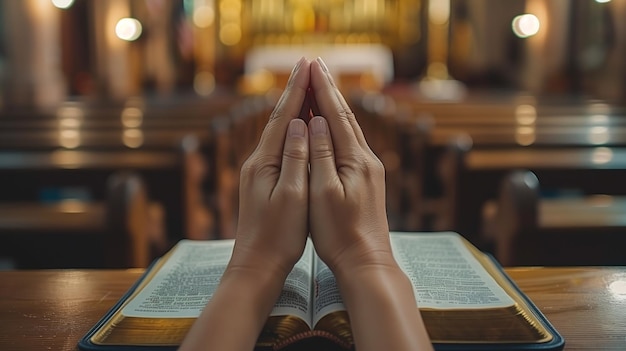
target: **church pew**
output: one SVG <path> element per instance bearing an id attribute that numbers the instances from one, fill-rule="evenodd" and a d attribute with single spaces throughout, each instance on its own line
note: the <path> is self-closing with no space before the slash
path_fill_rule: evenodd
<path id="1" fill-rule="evenodd" d="M 144 152 L 151 154 L 168 153 L 174 145 L 178 145 L 186 134 L 193 133 L 199 143 L 202 157 L 198 157 L 198 152 L 187 158 L 195 161 L 195 173 L 202 173 L 201 190 L 186 190 L 184 197 L 189 199 L 194 198 L 195 207 L 207 207 L 206 198 L 213 198 L 219 189 L 215 180 L 217 170 L 215 160 L 216 155 L 212 132 L 209 127 L 212 120 L 221 118 L 245 120 L 242 116 L 252 115 L 267 118 L 273 101 L 270 97 L 263 96 L 238 98 L 235 104 L 231 101 L 223 101 L 219 106 L 199 113 L 196 109 L 194 117 L 187 116 L 183 120 L 190 123 L 177 124 L 181 120 L 179 108 L 172 108 L 167 119 L 159 110 L 159 119 L 154 119 L 155 113 L 143 117 L 142 128 L 130 132 L 140 133 L 139 138 L 131 134 L 127 139 L 125 134 L 129 130 L 118 127 L 120 116 L 101 114 L 94 118 L 92 114 L 83 119 L 77 131 L 79 142 L 65 151 L 95 151 L 107 153 Z M 44 118 L 34 119 L 25 118 L 13 121 L 13 127 L 17 123 L 43 124 L 41 126 L 18 132 L 0 129 L 0 134 L 5 133 L 6 138 L 0 136 L 0 149 L 7 151 L 44 151 L 59 154 L 58 149 L 63 147 L 67 148 L 66 144 L 72 140 L 62 140 L 62 132 L 57 129 L 51 130 L 54 125 Z M 202 210 L 206 228 L 209 227 L 209 234 L 199 234 L 200 230 L 186 229 L 189 235 L 200 238 L 216 236 L 217 230 L 212 221 L 215 215 Z M 249 141 L 256 142 L 250 134 L 239 133 L 237 142 L 230 143 L 228 148 L 239 149 Z M 180 207 L 168 218 L 178 222 Z M 240 150 L 233 151 L 229 150 L 226 152 L 241 154 Z M 190 226 L 194 221 L 185 221 L 185 225 Z M 211 212 L 217 212 L 218 208 L 211 208 Z M 158 191 L 162 191 L 163 186 L 157 186 Z M 197 128 L 206 124 L 207 128 Z M 147 177 L 148 182 L 154 177 Z M 209 205 L 216 203 L 210 200 Z M 180 233 L 181 229 L 175 231 Z"/>
<path id="2" fill-rule="evenodd" d="M 208 128 L 202 129 L 197 128 L 183 129 L 169 129 L 165 128 L 156 130 L 132 129 L 86 131 L 40 130 L 17 131 L 13 130 L 0 130 L 0 150 L 13 150 L 22 151 L 26 150 L 37 151 L 53 151 L 59 149 L 72 149 L 92 151 L 97 150 L 164 150 L 171 149 L 180 143 L 188 135 L 193 134 L 203 146 L 208 144 L 210 135 Z"/>
<path id="3" fill-rule="evenodd" d="M 424 113 L 429 114 L 437 118 L 457 118 L 465 116 L 476 117 L 482 115 L 491 116 L 497 119 L 505 119 L 533 113 L 540 117 L 547 116 L 564 117 L 568 118 L 574 116 L 626 116 L 626 106 L 612 104 L 601 100 L 578 97 L 534 96 L 519 94 L 504 93 L 500 94 L 472 94 L 459 101 L 431 101 L 424 99 L 418 99 L 415 95 L 390 92 L 366 94 L 360 97 L 371 99 L 373 95 L 384 95 L 392 98 L 395 104 L 409 106 L 414 112 L 419 114 Z M 619 123 L 619 117 L 614 120 Z"/>
<path id="4" fill-rule="evenodd" d="M 245 99 L 238 97 L 229 96 L 205 101 L 195 101 L 191 104 L 181 101 L 169 105 L 153 101 L 145 105 L 141 103 L 133 103 L 128 106 L 115 106 L 105 105 L 94 109 L 92 105 L 75 104 L 69 103 L 50 113 L 35 113 L 26 109 L 17 114 L 13 111 L 0 113 L 0 124 L 10 128 L 0 128 L 0 148 L 4 151 L 43 151 L 59 154 L 58 149 L 68 149 L 72 151 L 102 151 L 106 153 L 116 153 L 140 151 L 152 154 L 167 153 L 179 144 L 184 143 L 183 138 L 192 133 L 199 143 L 204 158 L 193 157 L 197 163 L 205 164 L 194 168 L 204 168 L 203 173 L 207 176 L 207 166 L 213 162 L 205 156 L 211 152 L 210 121 L 217 115 L 227 114 L 242 101 L 242 105 L 258 104 L 269 99 Z M 123 122 L 126 109 L 133 112 L 127 121 L 137 124 L 140 128 L 128 129 Z M 204 185 L 199 191 L 187 191 L 189 197 L 197 197 L 213 190 Z M 63 130 L 67 125 L 62 125 L 61 121 L 67 119 L 77 118 L 77 123 L 70 123 L 69 130 Z M 180 217 L 176 212 L 169 216 Z"/>
<path id="5" fill-rule="evenodd" d="M 540 181 L 534 173 L 526 170 L 520 170 L 509 173 L 504 177 L 500 186 L 497 200 L 489 203 L 491 210 L 485 212 L 491 214 L 482 218 L 485 222 L 483 236 L 489 241 L 499 262 L 508 266 L 533 265 L 626 265 L 626 257 L 623 250 L 626 245 L 626 196 L 594 195 L 546 198 L 541 196 Z"/>
<path id="6" fill-rule="evenodd" d="M 408 155 L 415 163 L 422 164 L 412 167 L 425 171 L 416 178 L 420 178 L 423 198 L 419 203 L 427 204 L 420 209 L 416 207 L 410 208 L 411 213 L 407 216 L 429 216 L 434 212 L 440 212 L 442 198 L 444 185 L 439 182 L 440 177 L 429 170 L 436 170 L 440 158 L 447 144 L 452 140 L 459 137 L 466 138 L 475 150 L 482 149 L 507 150 L 503 153 L 514 152 L 515 158 L 525 153 L 533 154 L 547 152 L 544 160 L 549 159 L 552 155 L 558 158 L 551 149 L 555 150 L 558 155 L 562 149 L 569 148 L 581 149 L 586 148 L 599 151 L 596 155 L 600 162 L 606 155 L 602 152 L 607 149 L 594 149 L 601 146 L 621 147 L 626 145 L 626 128 L 615 123 L 613 127 L 604 127 L 568 125 L 569 118 L 556 117 L 549 123 L 535 125 L 531 127 L 521 127 L 512 124 L 508 125 L 499 123 L 500 119 L 487 117 L 480 123 L 472 125 L 472 116 L 463 116 L 468 118 L 466 124 L 440 126 L 431 118 L 422 116 L 412 119 L 416 121 L 422 119 L 421 125 L 428 131 L 421 134 L 427 139 L 420 143 L 424 146 L 416 150 L 422 150 L 421 154 Z M 483 121 L 490 119 L 495 123 L 491 125 Z M 593 116 L 585 116 L 584 118 L 593 118 Z M 501 151 L 500 156 L 506 158 Z M 401 114 L 406 111 L 397 111 Z M 536 119 L 541 121 L 541 116 Z"/>
<path id="7" fill-rule="evenodd" d="M 171 98 L 165 97 L 145 98 L 133 97 L 123 102 L 113 101 L 96 101 L 82 100 L 62 102 L 57 106 L 47 108 L 19 107 L 4 108 L 0 110 L 0 123 L 11 122 L 17 123 L 54 120 L 66 118 L 74 118 L 85 122 L 96 121 L 102 122 L 123 119 L 122 115 L 126 112 L 133 114 L 140 112 L 146 122 L 150 120 L 169 120 L 174 119 L 183 120 L 203 119 L 211 116 L 214 111 L 224 111 L 246 99 L 240 95 L 230 94 L 217 94 L 207 98 L 176 96 Z"/>
<path id="8" fill-rule="evenodd" d="M 550 149 L 528 148 L 493 149 L 473 149 L 466 139 L 458 139 L 451 143 L 442 160 L 438 171 L 443 183 L 443 195 L 439 203 L 440 209 L 436 229 L 451 229 L 459 231 L 480 245 L 480 211 L 486 200 L 497 197 L 498 185 L 506 173 L 516 169 L 529 169 L 540 177 L 545 191 L 560 192 L 572 192 L 582 194 L 597 194 L 626 195 L 626 188 L 622 180 L 626 174 L 626 148 L 554 148 Z"/>
<path id="9" fill-rule="evenodd" d="M 151 209 L 154 204 L 149 201 L 145 185 L 142 179 L 138 174 L 130 172 L 117 172 L 108 177 L 104 189 L 106 197 L 99 201 L 69 200 L 55 203 L 27 202 L 0 202 L 0 256 L 9 257 L 18 268 L 113 268 L 146 267 L 154 257 L 164 249 L 164 233 L 157 218 Z"/>
<path id="10" fill-rule="evenodd" d="M 103 150 L 69 150 L 39 151 L 0 151 L 0 188 L 3 194 L 2 201 L 41 201 L 60 192 L 74 191 L 80 197 L 90 200 L 99 200 L 105 197 L 103 190 L 107 177 L 119 170 L 131 170 L 139 173 L 148 185 L 152 198 L 162 204 L 166 210 L 167 231 L 169 238 L 174 241 L 182 237 L 194 237 L 202 234 L 193 229 L 193 221 L 190 217 L 199 216 L 201 200 L 197 198 L 202 194 L 202 180 L 206 171 L 203 157 L 198 154 L 199 143 L 191 136 L 183 140 L 177 148 L 171 147 L 167 150 L 125 150 L 121 149 Z"/>
<path id="11" fill-rule="evenodd" d="M 440 158 L 450 141 L 460 136 L 470 139 L 474 149 L 555 148 L 609 146 L 626 146 L 626 119 L 622 118 L 623 109 L 598 103 L 585 105 L 567 102 L 560 105 L 537 105 L 532 121 L 526 116 L 516 114 L 516 105 L 513 101 L 489 100 L 454 103 L 429 103 L 398 99 L 391 94 L 366 94 L 366 96 L 353 96 L 352 102 L 358 118 L 375 138 L 367 137 L 374 150 L 397 150 L 400 164 L 407 165 L 397 178 L 389 177 L 396 184 L 403 184 L 402 194 L 421 193 L 422 199 L 414 202 L 428 205 L 401 207 L 401 211 L 411 211 L 403 215 L 417 223 L 428 223 L 421 217 L 430 215 L 430 209 L 438 207 L 429 203 L 432 198 L 435 203 L 442 194 L 443 188 L 435 171 Z M 421 147 L 407 148 L 396 141 L 407 139 Z M 410 191 L 405 184 L 417 183 L 422 192 Z M 394 123 L 398 125 L 394 134 L 385 132 Z M 417 124 L 422 131 L 418 135 L 414 133 Z M 405 152 L 409 148 L 420 153 Z M 386 151 L 378 155 L 392 154 Z M 423 172 L 416 176 L 413 172 Z"/>
<path id="12" fill-rule="evenodd" d="M 214 190 L 211 194 L 210 202 L 216 211 L 215 222 L 216 236 L 222 238 L 234 238 L 238 218 L 239 196 L 238 190 L 240 171 L 242 165 L 257 145 L 273 107 L 270 103 L 247 106 L 212 121 L 211 128 L 213 147 L 211 158 L 213 162 L 211 168 L 213 169 L 211 183 Z"/>

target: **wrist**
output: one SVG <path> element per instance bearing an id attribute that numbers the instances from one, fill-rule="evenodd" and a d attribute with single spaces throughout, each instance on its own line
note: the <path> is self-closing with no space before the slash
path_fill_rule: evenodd
<path id="1" fill-rule="evenodd" d="M 237 260 L 233 257 L 229 263 L 222 277 L 221 281 L 242 281 L 246 285 L 258 290 L 272 288 L 282 289 L 285 280 L 290 271 L 283 267 L 260 261 L 248 260 Z"/>
<path id="2" fill-rule="evenodd" d="M 217 289 L 185 338 L 180 350 L 217 350 L 226 349 L 249 350 L 253 349 L 257 338 L 282 289 L 282 282 L 279 277 L 274 276 L 267 271 L 229 265 L 225 271 Z M 237 333 L 232 332 L 237 329 Z"/>
<path id="3" fill-rule="evenodd" d="M 291 271 L 297 260 L 289 255 L 278 253 L 275 247 L 273 250 L 262 243 L 237 239 L 234 247 L 232 256 L 227 268 L 227 270 L 231 270 L 243 272 L 254 272 L 261 277 L 266 276 L 274 277 L 284 280 Z M 301 256 L 303 248 L 299 252 L 298 259 Z"/>
<path id="4" fill-rule="evenodd" d="M 338 286 L 343 300 L 349 315 L 356 349 L 369 350 L 389 349 L 394 350 L 432 350 L 432 346 L 421 317 L 416 301 L 412 284 L 404 272 L 397 266 L 376 266 L 364 267 L 351 274 L 344 275 L 338 279 Z"/>
<path id="5" fill-rule="evenodd" d="M 343 295 L 346 293 L 351 296 L 344 296 L 349 298 L 355 293 L 359 293 L 368 287 L 381 285 L 386 286 L 393 286 L 405 288 L 412 290 L 412 286 L 410 280 L 397 264 L 395 261 L 389 263 L 381 264 L 364 265 L 352 268 L 352 270 L 346 269 L 338 270 L 335 275 L 339 287 Z"/>
<path id="6" fill-rule="evenodd" d="M 336 277 L 349 277 L 357 272 L 384 269 L 384 270 L 391 269 L 400 269 L 393 255 L 388 236 L 380 236 L 381 239 L 375 239 L 365 240 L 361 243 L 356 243 L 336 255 L 334 259 L 330 259 L 327 263 L 329 267 L 333 272 Z"/>
<path id="7" fill-rule="evenodd" d="M 286 275 L 276 274 L 276 272 L 271 270 L 267 270 L 262 267 L 254 268 L 228 265 L 222 277 L 218 291 L 221 293 L 226 293 L 225 298 L 231 303 L 239 304 L 253 310 L 252 314 L 259 321 L 264 322 L 277 300 L 284 285 Z"/>

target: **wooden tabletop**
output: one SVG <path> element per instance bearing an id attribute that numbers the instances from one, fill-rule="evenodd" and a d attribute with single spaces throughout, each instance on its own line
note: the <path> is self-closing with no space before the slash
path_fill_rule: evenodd
<path id="1" fill-rule="evenodd" d="M 141 274 L 142 270 L 84 270 L 8 271 L 0 272 L 0 350 L 77 350 L 77 342 L 87 331 L 121 296 Z M 508 268 L 507 272 L 529 296 L 565 338 L 566 342 L 565 350 L 624 350 L 626 346 L 626 267 L 604 268 L 579 267 L 575 268 Z"/>

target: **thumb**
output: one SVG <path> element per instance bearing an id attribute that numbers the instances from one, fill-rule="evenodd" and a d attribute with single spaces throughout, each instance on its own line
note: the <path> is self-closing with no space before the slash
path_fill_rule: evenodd
<path id="1" fill-rule="evenodd" d="M 335 159 L 334 148 L 326 119 L 320 116 L 316 116 L 311 119 L 309 123 L 310 141 L 310 153 L 311 177 L 311 189 L 322 189 L 326 187 L 330 184 L 339 184 L 337 169 Z"/>
<path id="2" fill-rule="evenodd" d="M 281 186 L 282 182 L 286 186 L 292 186 L 296 185 L 298 190 L 308 191 L 308 164 L 309 152 L 307 127 L 305 122 L 302 119 L 296 118 L 290 121 L 288 127 L 284 145 L 280 177 L 276 186 Z"/>

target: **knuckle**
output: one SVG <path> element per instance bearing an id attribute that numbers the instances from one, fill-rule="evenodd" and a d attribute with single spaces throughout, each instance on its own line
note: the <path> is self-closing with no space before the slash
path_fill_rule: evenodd
<path id="1" fill-rule="evenodd" d="M 314 188 L 310 190 L 311 202 L 316 203 L 322 204 L 329 203 L 329 200 L 333 200 L 333 199 L 337 198 L 339 193 L 337 188 L 328 183 Z"/>
<path id="2" fill-rule="evenodd" d="M 253 174 L 258 165 L 255 161 L 254 156 L 250 156 L 242 165 L 241 169 L 241 173 L 242 175 Z"/>
<path id="3" fill-rule="evenodd" d="M 268 168 L 271 167 L 278 167 L 280 164 L 280 159 L 276 157 L 269 155 L 263 155 L 257 152 L 255 152 L 244 162 L 241 168 L 241 177 L 253 177 L 258 175 Z"/>
<path id="4" fill-rule="evenodd" d="M 347 121 L 348 121 L 351 119 L 355 118 L 355 116 L 353 112 L 349 109 L 347 109 L 343 108 L 338 111 L 338 117 Z"/>
<path id="5" fill-rule="evenodd" d="M 284 149 L 283 154 L 286 159 L 292 159 L 298 161 L 307 160 L 308 156 L 307 147 L 304 143 L 298 143 L 294 145 L 291 145 L 287 148 Z"/>
<path id="6" fill-rule="evenodd" d="M 280 203 L 299 204 L 306 203 L 308 198 L 308 190 L 305 184 L 298 182 L 291 182 L 284 186 L 277 189 L 276 196 Z"/>
<path id="7" fill-rule="evenodd" d="M 385 169 L 383 164 L 377 157 L 373 157 L 370 155 L 360 155 L 356 163 L 358 171 L 366 178 L 373 178 L 377 179 L 385 176 Z"/>
<path id="8" fill-rule="evenodd" d="M 328 143 L 314 143 L 311 147 L 311 151 L 313 159 L 317 160 L 331 158 L 333 157 L 333 150 L 330 144 Z"/>

